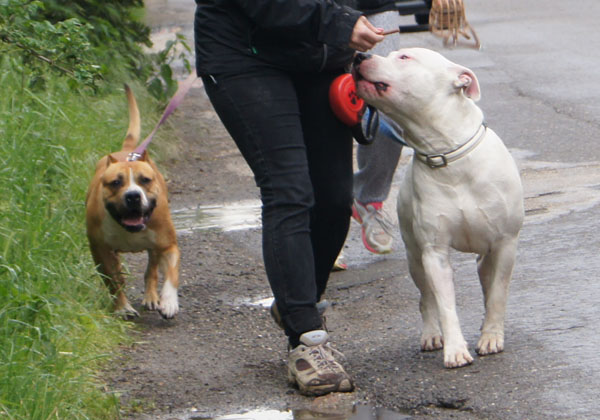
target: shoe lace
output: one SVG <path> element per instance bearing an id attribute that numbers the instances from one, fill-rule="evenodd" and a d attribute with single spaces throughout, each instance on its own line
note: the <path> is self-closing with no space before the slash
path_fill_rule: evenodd
<path id="1" fill-rule="evenodd" d="M 340 355 L 341 357 L 345 357 L 341 352 L 332 347 L 328 342 L 324 344 L 312 347 L 309 353 L 316 365 L 318 369 L 336 372 L 338 371 L 337 364 L 335 360 L 334 355 Z"/>
<path id="2" fill-rule="evenodd" d="M 346 360 L 346 358 L 344 354 L 340 351 L 335 348 L 331 343 L 328 342 L 324 344 L 324 347 L 331 352 L 332 357 L 334 357 L 335 359 L 336 356 L 343 360 Z"/>
<path id="3" fill-rule="evenodd" d="M 363 218 L 363 225 L 366 225 L 373 219 L 379 224 L 385 233 L 391 236 L 394 230 L 392 223 L 386 219 L 381 211 L 376 209 L 370 206 L 367 209 L 367 214 Z"/>

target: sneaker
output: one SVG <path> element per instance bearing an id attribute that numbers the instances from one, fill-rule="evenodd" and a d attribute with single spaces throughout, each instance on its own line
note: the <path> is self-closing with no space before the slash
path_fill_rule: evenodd
<path id="1" fill-rule="evenodd" d="M 304 333 L 300 337 L 300 345 L 289 352 L 288 367 L 288 379 L 291 385 L 297 385 L 301 394 L 311 396 L 323 395 L 332 392 L 351 392 L 354 388 L 353 381 L 340 364 L 336 361 L 334 356 L 343 356 L 340 352 L 334 349 L 328 342 L 328 333 L 322 329 Z"/>
<path id="2" fill-rule="evenodd" d="M 361 224 L 361 233 L 364 246 L 371 252 L 378 254 L 386 254 L 391 252 L 393 239 L 391 232 L 391 226 L 384 218 L 381 202 L 375 202 L 364 204 L 355 199 L 352 208 L 352 216 L 357 222 Z"/>
<path id="3" fill-rule="evenodd" d="M 270 314 L 274 321 L 282 330 L 284 329 L 284 325 L 276 304 L 274 299 L 270 307 Z"/>
<path id="4" fill-rule="evenodd" d="M 340 251 L 340 252 L 334 263 L 334 264 L 331 270 L 332 272 L 341 271 L 347 270 L 348 267 L 345 261 L 344 254 L 343 256 L 343 251 Z"/>

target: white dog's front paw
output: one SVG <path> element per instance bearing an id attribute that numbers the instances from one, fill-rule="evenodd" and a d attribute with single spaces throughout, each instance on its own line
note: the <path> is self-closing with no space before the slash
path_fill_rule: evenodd
<path id="1" fill-rule="evenodd" d="M 165 282 L 161 294 L 160 303 L 158 309 L 159 312 L 164 318 L 169 319 L 174 317 L 178 313 L 179 309 L 178 300 L 177 289 L 172 286 L 169 282 Z"/>
<path id="2" fill-rule="evenodd" d="M 421 351 L 433 351 L 441 349 L 444 347 L 442 334 L 423 334 L 421 338 Z"/>
<path id="3" fill-rule="evenodd" d="M 470 354 L 467 348 L 466 344 L 459 345 L 455 346 L 450 346 L 446 344 L 444 351 L 444 366 L 447 368 L 453 368 L 465 366 L 470 364 L 473 362 L 473 358 Z"/>
<path id="4" fill-rule="evenodd" d="M 504 347 L 504 338 L 502 333 L 482 333 L 477 345 L 476 350 L 479 355 L 486 355 L 498 353 L 503 351 Z"/>

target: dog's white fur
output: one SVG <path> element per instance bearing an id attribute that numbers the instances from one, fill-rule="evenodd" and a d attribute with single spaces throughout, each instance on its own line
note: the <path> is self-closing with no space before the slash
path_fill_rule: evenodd
<path id="1" fill-rule="evenodd" d="M 516 164 L 500 138 L 488 128 L 481 143 L 466 155 L 444 167 L 432 168 L 415 157 L 408 168 L 398 196 L 398 215 L 411 275 L 421 294 L 420 309 L 423 321 L 421 350 L 444 349 L 444 366 L 449 367 L 464 366 L 472 362 L 456 313 L 453 274 L 449 259 L 450 248 L 478 254 L 478 272 L 484 295 L 485 316 L 476 350 L 481 355 L 501 352 L 504 347 L 504 322 L 509 284 L 515 260 L 518 236 L 524 217 L 522 185 Z M 386 57 L 369 56 L 354 67 L 358 95 L 396 121 L 404 130 L 404 137 L 409 146 L 424 154 L 444 153 L 455 149 L 473 137 L 483 123 L 483 113 L 475 103 L 481 95 L 477 79 L 471 70 L 451 62 L 436 52 L 418 48 L 394 51 Z"/>

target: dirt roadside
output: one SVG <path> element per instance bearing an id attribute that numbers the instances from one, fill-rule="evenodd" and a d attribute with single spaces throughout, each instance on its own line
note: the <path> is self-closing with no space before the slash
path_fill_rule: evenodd
<path id="1" fill-rule="evenodd" d="M 536 345 L 517 333 L 510 337 L 514 347 L 524 350 L 519 354 L 509 352 L 486 358 L 477 358 L 473 366 L 452 370 L 442 368 L 442 352 L 425 353 L 419 352 L 420 322 L 417 290 L 408 275 L 404 251 L 398 236 L 394 252 L 384 258 L 369 254 L 362 246 L 357 224 L 353 223 L 344 251 L 350 265 L 350 270 L 332 274 L 326 297 L 333 305 L 327 312 L 327 324 L 334 341 L 347 357 L 346 368 L 355 380 L 358 389 L 352 394 L 336 394 L 319 398 L 305 398 L 286 383 L 286 339 L 271 319 L 267 307 L 247 304 L 270 296 L 261 255 L 260 228 L 224 232 L 218 228 L 181 231 L 178 235 L 181 257 L 180 314 L 174 319 L 166 322 L 156 313 L 141 310 L 145 256 L 127 257 L 133 277 L 129 283 L 128 296 L 142 315 L 135 323 L 136 344 L 123 348 L 118 365 L 110 376 L 110 389 L 121 394 L 125 418 L 129 420 L 211 419 L 221 415 L 236 414 L 260 408 L 293 413 L 294 418 L 306 420 L 321 418 L 347 420 L 456 418 L 463 419 L 535 418 L 537 388 L 523 383 L 522 372 L 537 369 Z M 179 150 L 176 158 L 163 160 L 160 165 L 168 180 L 172 212 L 247 200 L 258 200 L 259 195 L 251 173 L 211 106 L 202 88 L 194 86 L 170 121 Z M 471 343 L 476 342 L 482 307 L 472 256 L 457 256 L 454 267 L 461 278 L 461 290 L 457 290 L 457 301 L 469 309 L 460 315 L 466 338 Z M 170 22 L 163 31 L 168 37 L 174 23 L 189 20 L 188 3 L 174 2 L 181 10 L 155 2 L 153 15 L 156 20 Z M 350 413 L 354 404 L 382 407 L 399 413 L 394 417 L 357 416 Z M 283 417 L 258 417 L 257 420 L 270 420 Z M 189 24 L 182 24 L 184 32 L 189 31 Z M 397 177 L 402 176 L 402 162 Z"/>
<path id="2" fill-rule="evenodd" d="M 263 408 L 279 410 L 300 409 L 334 413 L 337 417 L 355 403 L 377 405 L 409 414 L 414 418 L 496 418 L 490 413 L 474 413 L 471 405 L 487 382 L 491 388 L 495 381 L 471 383 L 467 378 L 475 372 L 442 369 L 441 353 L 421 353 L 418 348 L 419 329 L 418 294 L 406 273 L 406 264 L 399 252 L 367 266 L 333 274 L 326 297 L 334 305 L 327 312 L 328 326 L 335 341 L 348 359 L 346 366 L 357 382 L 355 393 L 317 398 L 305 398 L 286 383 L 286 348 L 284 336 L 271 319 L 266 307 L 242 303 L 270 296 L 260 252 L 260 229 L 231 232 L 209 229 L 179 234 L 178 238 L 182 256 L 180 297 L 181 313 L 173 320 L 165 321 L 158 314 L 140 309 L 145 258 L 138 256 L 128 258 L 132 274 L 128 295 L 142 315 L 136 321 L 136 344 L 122 349 L 120 362 L 110 381 L 111 390 L 121 393 L 126 419 L 199 419 Z M 180 157 L 161 163 L 169 183 L 172 210 L 233 201 L 258 198 L 258 192 L 248 168 L 212 109 L 202 88 L 193 88 L 172 120 L 181 146 Z M 501 358 L 480 359 L 476 372 L 486 364 L 490 370 Z"/>
<path id="3" fill-rule="evenodd" d="M 403 45 L 429 47 L 476 71 L 485 92 L 481 105 L 492 128 L 502 135 L 521 165 L 528 212 L 519 245 L 519 260 L 513 278 L 507 313 L 506 351 L 495 356 L 477 357 L 469 367 L 451 370 L 442 368 L 442 352 L 424 353 L 419 352 L 420 319 L 417 290 L 409 278 L 401 240 L 397 235 L 394 252 L 384 257 L 370 255 L 361 244 L 357 224 L 353 223 L 344 251 L 350 270 L 332 275 L 326 298 L 334 304 L 326 316 L 335 344 L 347 355 L 346 367 L 358 383 L 354 394 L 313 399 L 302 397 L 285 383 L 285 339 L 270 319 L 266 308 L 246 304 L 269 296 L 260 253 L 260 232 L 257 228 L 225 232 L 215 228 L 178 233 L 182 257 L 181 313 L 173 321 L 164 321 L 155 313 L 143 313 L 136 325 L 136 345 L 123 349 L 111 375 L 109 390 L 120 392 L 127 411 L 122 417 L 132 420 L 212 419 L 223 414 L 238 414 L 255 408 L 274 409 L 275 413 L 252 415 L 255 420 L 323 419 L 350 420 L 394 420 L 408 418 L 507 419 L 593 419 L 598 417 L 598 338 L 591 333 L 597 323 L 598 221 L 598 148 L 586 139 L 597 138 L 598 127 L 593 118 L 580 115 L 593 115 L 589 45 L 579 41 L 583 35 L 592 40 L 596 23 L 556 0 L 542 15 L 521 2 L 470 2 L 469 17 L 487 43 L 482 51 L 441 49 L 440 41 L 427 34 L 403 34 Z M 168 177 L 173 212 L 246 200 L 256 204 L 258 195 L 251 175 L 200 89 L 194 89 L 170 121 L 177 128 L 169 142 L 179 142 L 181 153 L 178 158 L 159 162 Z M 453 254 L 457 307 L 463 333 L 472 351 L 477 341 L 483 312 L 482 297 L 473 255 Z M 147 18 L 158 46 L 178 32 L 192 40 L 194 3 L 187 0 L 146 0 Z M 144 258 L 137 256 L 130 265 L 134 277 L 128 295 L 140 307 Z M 386 206 L 393 220 L 393 203 L 406 165 L 400 163 Z M 364 415 L 348 414 L 354 402 L 368 408 L 380 406 L 400 413 L 370 411 Z M 570 53 L 572 60 L 556 60 L 556 46 Z M 160 139 L 151 148 L 152 153 L 168 142 Z M 585 77 L 564 79 L 574 71 Z M 303 408 L 314 410 L 312 415 L 296 410 Z M 571 48 L 580 43 L 583 51 Z"/>

